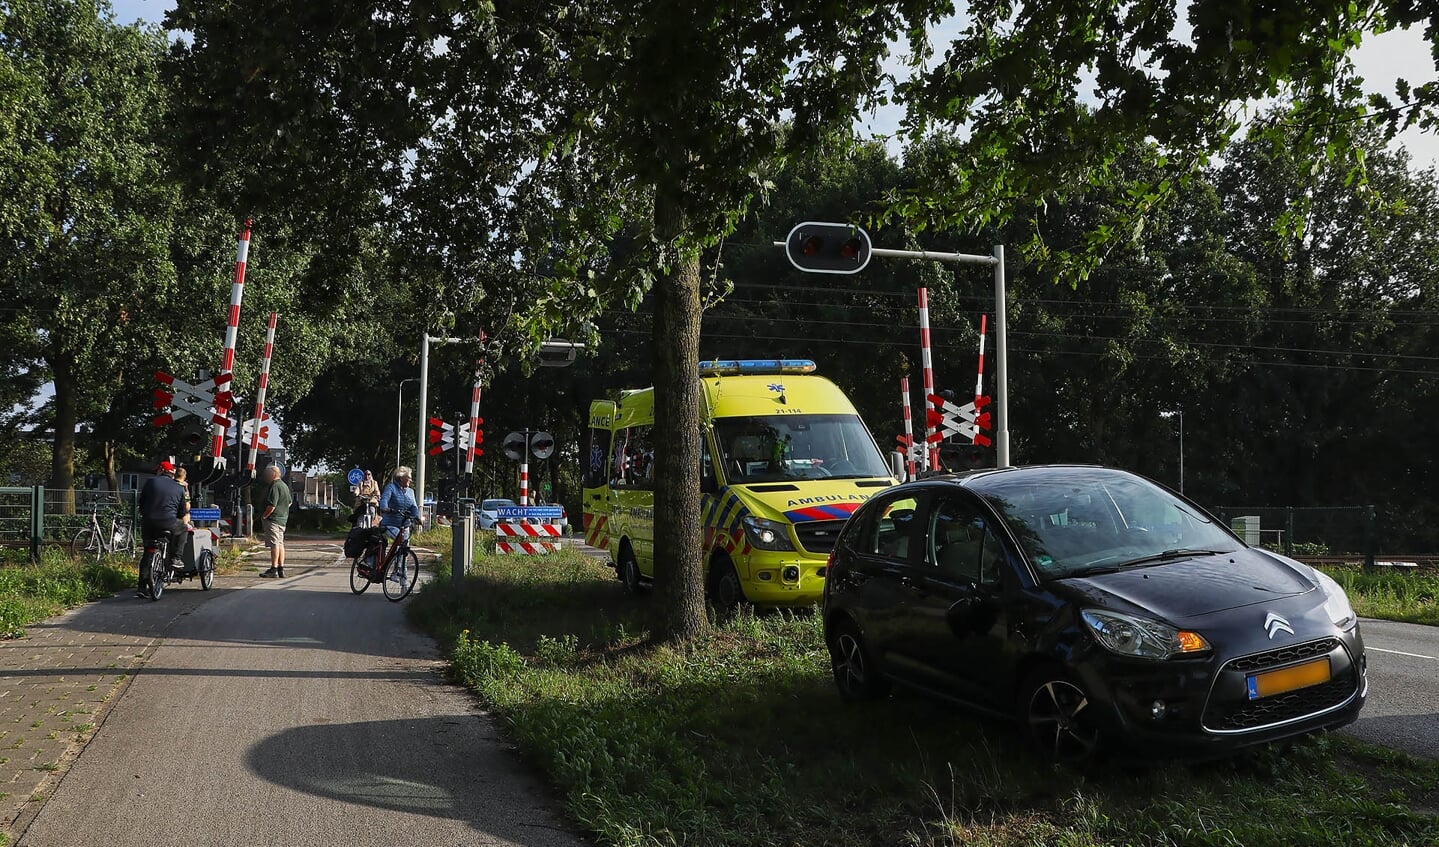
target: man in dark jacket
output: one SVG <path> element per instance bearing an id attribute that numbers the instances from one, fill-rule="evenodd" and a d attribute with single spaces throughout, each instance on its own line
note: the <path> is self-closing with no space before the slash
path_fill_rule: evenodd
<path id="1" fill-rule="evenodd" d="M 139 506 L 143 541 L 146 546 L 165 537 L 169 538 L 168 556 L 170 561 L 161 565 L 175 567 L 183 553 L 183 544 L 186 538 L 189 503 L 186 487 L 175 480 L 175 465 L 167 459 L 158 465 L 157 475 L 146 482 L 139 495 Z M 141 556 L 138 596 L 149 598 L 152 565 L 149 557 Z"/>

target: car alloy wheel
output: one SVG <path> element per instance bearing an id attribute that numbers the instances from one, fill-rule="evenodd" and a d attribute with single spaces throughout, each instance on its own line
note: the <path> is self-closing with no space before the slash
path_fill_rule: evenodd
<path id="1" fill-rule="evenodd" d="M 1029 736 L 1042 754 L 1050 761 L 1071 764 L 1087 761 L 1099 751 L 1100 735 L 1092 720 L 1094 705 L 1080 686 L 1058 671 L 1034 675 L 1027 689 L 1025 715 Z"/>
<path id="2" fill-rule="evenodd" d="M 872 662 L 862 637 L 857 628 L 852 623 L 844 622 L 837 627 L 829 645 L 834 679 L 842 699 L 853 701 L 878 699 L 886 695 L 890 688 L 890 680 L 879 673 Z"/>

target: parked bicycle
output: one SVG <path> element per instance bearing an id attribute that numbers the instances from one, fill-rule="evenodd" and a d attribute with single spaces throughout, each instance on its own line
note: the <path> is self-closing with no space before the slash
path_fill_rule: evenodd
<path id="1" fill-rule="evenodd" d="M 112 553 L 133 553 L 135 546 L 135 539 L 131 521 L 115 508 L 108 509 L 102 522 L 100 506 L 98 504 L 91 510 L 89 526 L 78 531 L 71 543 L 72 555 L 96 559 Z"/>
<path id="2" fill-rule="evenodd" d="M 181 558 L 178 566 L 172 568 L 168 548 L 171 541 L 167 536 L 145 545 L 142 557 L 151 557 L 149 596 L 152 601 L 160 599 L 167 585 L 180 583 L 187 579 L 199 578 L 202 590 L 211 590 L 215 578 L 215 556 L 211 549 L 202 549 L 188 562 L 188 556 Z"/>
<path id="3" fill-rule="evenodd" d="M 353 593 L 357 595 L 364 593 L 371 583 L 380 583 L 387 599 L 396 602 L 408 595 L 417 583 L 419 572 L 418 556 L 409 548 L 409 538 L 412 524 L 406 524 L 386 552 L 384 528 L 375 527 L 367 531 L 364 549 L 352 559 L 350 575 L 350 586 Z"/>

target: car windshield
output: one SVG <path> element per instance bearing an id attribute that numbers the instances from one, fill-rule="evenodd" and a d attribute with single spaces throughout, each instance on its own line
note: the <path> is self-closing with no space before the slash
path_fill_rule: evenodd
<path id="1" fill-rule="evenodd" d="M 512 507 L 516 505 L 513 501 L 506 499 L 487 499 L 482 502 L 481 506 L 481 510 L 486 511 L 495 511 L 499 508 L 504 507 Z"/>
<path id="2" fill-rule="evenodd" d="M 1162 488 L 1133 474 L 1105 468 L 1033 468 L 986 475 L 972 480 L 969 486 L 995 506 L 1019 541 L 1040 577 L 1047 580 L 1163 563 L 1183 557 L 1234 552 L 1243 545 L 1210 518 Z"/>
<path id="3" fill-rule="evenodd" d="M 857 415 L 827 414 L 798 414 L 718 418 L 714 424 L 714 432 L 727 481 L 732 484 L 835 478 L 862 478 L 889 477 L 890 473 L 870 434 Z"/>

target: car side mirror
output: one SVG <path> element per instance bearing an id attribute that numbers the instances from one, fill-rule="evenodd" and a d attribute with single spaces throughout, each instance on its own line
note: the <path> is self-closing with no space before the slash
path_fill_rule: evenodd
<path id="1" fill-rule="evenodd" d="M 716 479 L 712 476 L 702 475 L 700 483 L 700 489 L 702 493 L 709 494 L 717 493 L 718 488 Z"/>

